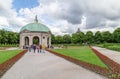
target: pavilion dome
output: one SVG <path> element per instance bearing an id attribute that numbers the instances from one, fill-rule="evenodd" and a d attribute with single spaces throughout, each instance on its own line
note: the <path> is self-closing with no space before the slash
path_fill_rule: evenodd
<path id="1" fill-rule="evenodd" d="M 22 27 L 20 31 L 21 32 L 25 30 L 27 30 L 31 32 L 50 32 L 50 30 L 46 25 L 39 23 L 38 22 L 37 17 L 36 15 L 35 22 L 34 23 L 30 23 Z"/>

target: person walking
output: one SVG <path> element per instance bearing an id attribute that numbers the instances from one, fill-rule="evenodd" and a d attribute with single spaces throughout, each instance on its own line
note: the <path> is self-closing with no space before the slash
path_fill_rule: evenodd
<path id="1" fill-rule="evenodd" d="M 39 54 L 40 46 L 38 44 L 37 47 L 36 47 Z"/>
<path id="2" fill-rule="evenodd" d="M 33 46 L 34 53 L 35 53 L 36 47 L 35 43 Z"/>
<path id="3" fill-rule="evenodd" d="M 42 45 L 40 45 L 40 52 L 41 54 L 42 46 Z"/>
<path id="4" fill-rule="evenodd" d="M 42 48 L 42 52 L 45 53 L 45 45 L 43 43 Z"/>

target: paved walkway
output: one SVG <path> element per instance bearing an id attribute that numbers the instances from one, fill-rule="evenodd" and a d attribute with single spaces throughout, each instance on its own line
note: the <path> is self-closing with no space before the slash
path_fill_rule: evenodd
<path id="1" fill-rule="evenodd" d="M 7 71 L 1 79 L 107 79 L 102 76 L 88 70 L 81 67 L 66 60 L 62 58 L 52 54 L 48 52 L 42 53 L 32 53 L 29 52 L 25 54 L 19 61 L 14 64 L 12 68 Z"/>
<path id="2" fill-rule="evenodd" d="M 120 52 L 114 51 L 104 48 L 94 46 L 92 47 L 98 50 L 98 51 L 104 55 L 106 55 L 106 56 L 120 64 Z"/>
<path id="3" fill-rule="evenodd" d="M 5 49 L 7 50 L 17 50 L 21 48 L 18 47 L 11 47 L 9 48 Z"/>

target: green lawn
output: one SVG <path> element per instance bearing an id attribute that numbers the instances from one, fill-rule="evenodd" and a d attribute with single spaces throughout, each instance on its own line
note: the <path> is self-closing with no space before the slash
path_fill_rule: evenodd
<path id="1" fill-rule="evenodd" d="M 0 64 L 1 64 L 6 61 L 13 57 L 22 51 L 23 50 L 6 50 L 4 51 L 0 51 Z"/>
<path id="2" fill-rule="evenodd" d="M 93 64 L 106 68 L 109 68 L 96 56 L 95 52 L 94 54 L 93 52 L 89 47 L 85 46 L 81 46 L 73 47 L 75 46 L 71 47 L 73 46 L 69 47 L 65 49 L 53 49 L 53 51 L 66 55 L 80 60 Z"/>

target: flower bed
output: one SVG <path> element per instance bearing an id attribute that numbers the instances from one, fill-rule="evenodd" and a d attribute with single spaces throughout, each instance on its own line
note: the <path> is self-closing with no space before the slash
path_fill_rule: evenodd
<path id="1" fill-rule="evenodd" d="M 56 55 L 64 58 L 65 59 L 70 61 L 83 67 L 93 71 L 102 75 L 107 76 L 109 71 L 108 69 L 100 67 L 100 66 L 95 65 L 82 61 L 68 56 L 64 55 L 61 54 L 50 50 L 46 50 Z"/>
<path id="2" fill-rule="evenodd" d="M 120 64 L 119 64 L 106 56 L 102 54 L 98 51 L 90 46 L 90 47 L 99 58 L 110 68 L 110 71 L 109 76 L 110 74 L 112 78 L 114 75 L 114 78 L 112 79 L 120 79 Z"/>
<path id="3" fill-rule="evenodd" d="M 23 51 L 12 58 L 5 62 L 1 64 L 0 65 L 0 78 L 12 65 L 24 55 L 27 51 L 28 50 L 25 50 Z"/>

